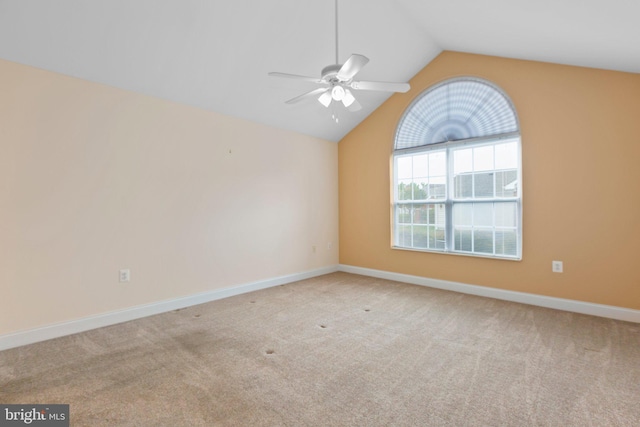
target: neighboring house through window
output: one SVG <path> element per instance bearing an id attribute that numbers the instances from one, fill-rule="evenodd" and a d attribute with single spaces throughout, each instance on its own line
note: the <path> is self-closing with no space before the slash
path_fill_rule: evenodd
<path id="1" fill-rule="evenodd" d="M 445 81 L 426 90 L 407 109 L 397 129 L 393 157 L 394 184 L 393 189 L 393 243 L 396 248 L 514 259 L 521 259 L 522 237 L 522 186 L 519 124 L 514 107 L 505 93 L 488 81 L 476 78 L 456 78 Z"/>

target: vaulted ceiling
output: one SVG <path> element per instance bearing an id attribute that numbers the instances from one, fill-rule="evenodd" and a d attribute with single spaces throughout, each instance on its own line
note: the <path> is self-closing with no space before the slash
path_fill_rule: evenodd
<path id="1" fill-rule="evenodd" d="M 335 62 L 334 0 L 0 0 L 0 58 L 237 117 L 334 141 L 338 141 L 388 98 L 389 93 L 356 92 L 363 109 L 353 114 L 337 106 L 338 124 L 332 120 L 330 111 L 314 100 L 289 106 L 283 102 L 315 87 L 310 83 L 267 77 L 269 70 L 319 77 L 322 68 Z M 443 50 L 449 50 L 640 73 L 640 0 L 339 0 L 339 58 L 342 63 L 354 52 L 367 56 L 371 61 L 357 76 L 362 80 L 408 81 Z"/>

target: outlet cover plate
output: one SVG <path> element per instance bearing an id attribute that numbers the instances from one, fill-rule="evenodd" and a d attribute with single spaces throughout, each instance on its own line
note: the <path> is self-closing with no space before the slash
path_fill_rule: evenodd
<path id="1" fill-rule="evenodd" d="M 563 273 L 563 262 L 561 261 L 554 261 L 556 260 L 552 261 L 552 272 L 557 273 Z"/>

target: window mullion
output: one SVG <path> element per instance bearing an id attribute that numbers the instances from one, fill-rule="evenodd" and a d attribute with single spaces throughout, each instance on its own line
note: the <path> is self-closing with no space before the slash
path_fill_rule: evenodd
<path id="1" fill-rule="evenodd" d="M 453 206 L 454 186 L 453 159 L 451 147 L 447 147 L 446 152 L 446 173 L 447 171 L 446 179 L 447 187 L 445 193 L 446 198 L 445 201 L 445 250 L 448 252 L 454 252 L 453 214 Z"/>

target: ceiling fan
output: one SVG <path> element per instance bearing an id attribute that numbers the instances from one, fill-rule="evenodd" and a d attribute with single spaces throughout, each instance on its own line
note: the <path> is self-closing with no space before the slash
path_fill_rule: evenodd
<path id="1" fill-rule="evenodd" d="M 350 111 L 357 111 L 361 109 L 361 105 L 350 90 L 360 90 L 394 92 L 407 92 L 410 88 L 409 83 L 400 83 L 369 81 L 358 81 L 353 79 L 356 75 L 370 60 L 362 54 L 352 54 L 343 64 L 339 64 L 338 53 L 338 0 L 335 0 L 335 28 L 336 50 L 336 64 L 326 66 L 322 69 L 320 78 L 311 77 L 270 71 L 269 76 L 288 78 L 315 83 L 321 86 L 320 87 L 288 100 L 286 104 L 294 104 L 307 99 L 316 98 L 324 106 L 328 108 L 333 101 L 340 102 Z M 335 114 L 333 118 L 337 121 Z"/>

